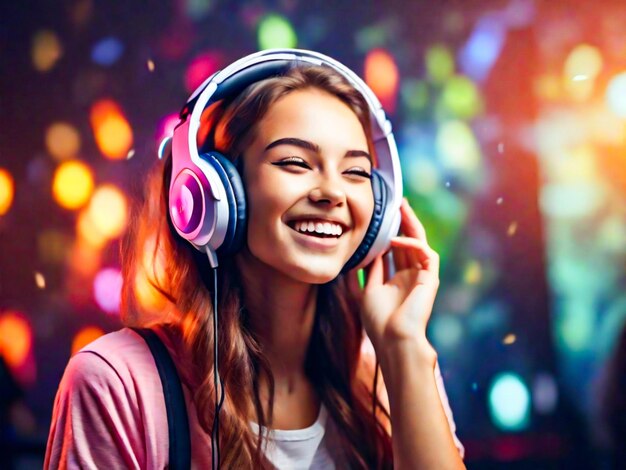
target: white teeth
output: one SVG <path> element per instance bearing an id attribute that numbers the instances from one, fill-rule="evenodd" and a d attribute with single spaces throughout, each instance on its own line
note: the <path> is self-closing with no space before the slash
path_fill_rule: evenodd
<path id="1" fill-rule="evenodd" d="M 312 232 L 321 233 L 336 236 L 340 236 L 343 232 L 342 227 L 338 224 L 327 222 L 299 221 L 295 221 L 294 226 L 295 230 L 301 232 Z"/>

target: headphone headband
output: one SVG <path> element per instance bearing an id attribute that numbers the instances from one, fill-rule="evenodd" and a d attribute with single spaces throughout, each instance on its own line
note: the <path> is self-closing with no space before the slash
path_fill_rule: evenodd
<path id="1" fill-rule="evenodd" d="M 236 61 L 207 78 L 190 96 L 180 115 L 181 121 L 173 132 L 172 151 L 175 156 L 172 160 L 172 181 L 180 175 L 185 174 L 182 185 L 191 191 L 193 198 L 202 196 L 204 207 L 201 214 L 195 214 L 191 219 L 205 219 L 208 211 L 214 212 L 212 228 L 202 224 L 194 229 L 195 221 L 189 233 L 179 223 L 173 223 L 179 234 L 190 241 L 198 248 L 211 242 L 206 253 L 215 255 L 214 248 L 224 241 L 227 213 L 208 206 L 205 195 L 196 194 L 190 186 L 190 178 L 196 180 L 191 186 L 199 185 L 209 188 L 210 196 L 218 203 L 224 203 L 226 195 L 220 181 L 220 175 L 199 155 L 197 141 L 201 115 L 205 108 L 218 100 L 237 95 L 252 83 L 281 74 L 294 62 L 329 66 L 338 72 L 358 90 L 367 102 L 371 119 L 373 144 L 376 154 L 377 170 L 391 190 L 387 202 L 387 210 L 394 214 L 383 219 L 379 234 L 369 251 L 371 256 L 367 256 L 360 265 L 367 265 L 374 256 L 387 247 L 391 237 L 397 233 L 400 222 L 400 208 L 402 197 L 402 179 L 398 153 L 391 125 L 379 101 L 369 87 L 351 70 L 334 59 L 317 52 L 299 49 L 270 49 L 251 54 Z M 174 194 L 179 198 L 175 203 L 180 204 L 185 195 L 172 185 L 170 189 L 170 198 Z M 201 174 L 192 170 L 196 167 L 202 168 Z M 159 152 L 163 152 L 167 145 L 162 145 Z"/>

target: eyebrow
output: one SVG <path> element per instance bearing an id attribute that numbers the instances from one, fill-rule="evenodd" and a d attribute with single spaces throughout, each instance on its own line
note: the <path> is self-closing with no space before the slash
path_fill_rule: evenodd
<path id="1" fill-rule="evenodd" d="M 274 147 L 281 145 L 291 145 L 299 147 L 320 154 L 321 150 L 317 144 L 304 140 L 298 138 L 288 137 L 279 139 L 271 143 L 266 147 L 264 151 L 267 151 Z M 345 155 L 347 157 L 366 157 L 372 165 L 372 160 L 369 153 L 361 150 L 348 150 Z"/>

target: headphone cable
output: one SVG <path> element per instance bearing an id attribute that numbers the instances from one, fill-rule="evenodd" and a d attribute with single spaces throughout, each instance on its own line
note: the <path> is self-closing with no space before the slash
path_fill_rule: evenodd
<path id="1" fill-rule="evenodd" d="M 215 398 L 215 406 L 213 426 L 211 438 L 212 448 L 212 470 L 219 469 L 221 460 L 219 442 L 219 415 L 224 399 L 224 385 L 219 376 L 218 363 L 218 306 L 217 283 L 217 266 L 213 270 L 213 307 L 214 349 L 214 376 Z M 218 394 L 218 388 L 220 391 Z"/>

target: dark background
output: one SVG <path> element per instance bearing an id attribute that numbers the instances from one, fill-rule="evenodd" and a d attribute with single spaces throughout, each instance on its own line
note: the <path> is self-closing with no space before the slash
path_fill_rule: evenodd
<path id="1" fill-rule="evenodd" d="M 624 282 L 626 170 L 623 103 L 608 92 L 626 68 L 626 8 L 623 2 L 509 0 L 380 2 L 250 1 L 232 2 L 197 0 L 117 2 L 75 0 L 4 2 L 0 8 L 0 168 L 10 174 L 15 186 L 12 203 L 0 216 L 0 352 L 9 366 L 1 368 L 2 429 L 0 451 L 22 468 L 41 467 L 56 388 L 70 355 L 88 340 L 121 327 L 116 311 L 107 313 L 94 295 L 94 280 L 103 268 L 119 269 L 119 233 L 97 248 L 85 246 L 76 223 L 90 202 L 72 210 L 61 207 L 51 192 L 56 170 L 66 161 L 79 160 L 92 169 L 96 188 L 111 183 L 130 201 L 141 192 L 142 176 L 154 161 L 165 118 L 177 112 L 193 89 L 186 81 L 194 66 L 200 71 L 190 78 L 194 84 L 242 56 L 263 48 L 260 32 L 273 16 L 295 33 L 295 44 L 276 37 L 272 46 L 312 49 L 332 56 L 364 77 L 366 63 L 376 52 L 391 58 L 399 76 L 396 90 L 381 98 L 392 122 L 402 161 L 406 195 L 427 229 L 430 243 L 442 256 L 441 285 L 430 326 L 469 468 L 610 468 L 612 460 L 610 429 L 601 418 L 604 382 L 626 314 Z M 115 102 L 132 132 L 129 158 L 110 159 L 94 137 L 97 126 L 90 117 L 95 103 L 105 98 Z M 45 139 L 52 124 L 68 123 L 80 137 L 80 146 L 71 156 L 56 157 Z M 58 53 L 45 67 L 33 60 L 39 47 Z M 573 57 L 582 47 L 593 49 L 601 65 Z M 498 421 L 499 413 L 512 413 L 511 421 Z M 38 40 L 43 31 L 53 39 Z"/>

